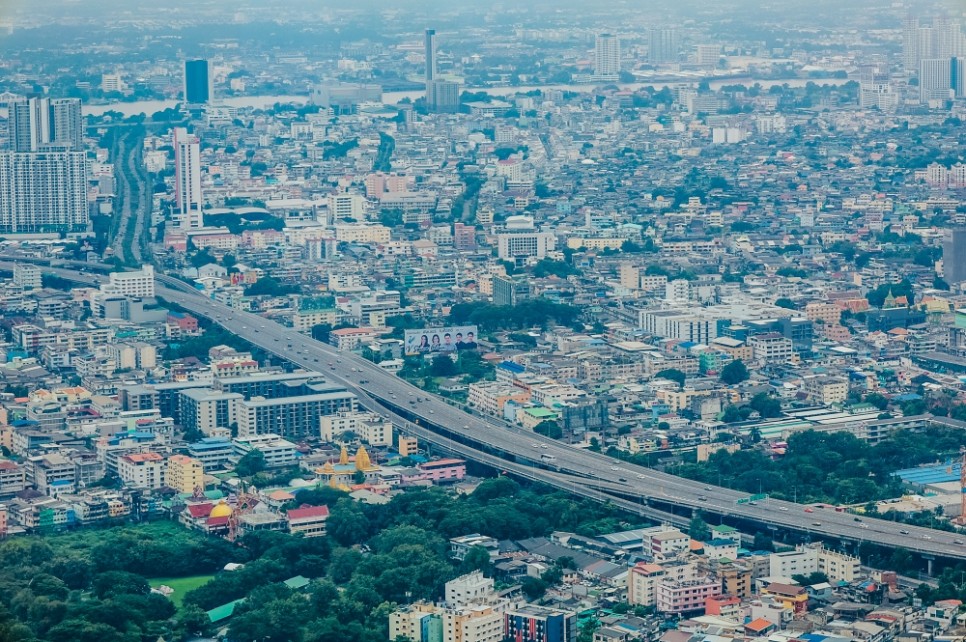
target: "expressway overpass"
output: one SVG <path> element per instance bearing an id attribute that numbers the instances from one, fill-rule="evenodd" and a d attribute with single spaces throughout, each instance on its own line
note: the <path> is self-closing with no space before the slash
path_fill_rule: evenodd
<path id="1" fill-rule="evenodd" d="M 600 501 L 610 501 L 636 513 L 683 523 L 670 511 L 659 510 L 663 506 L 690 509 L 728 519 L 757 523 L 769 528 L 799 532 L 812 537 L 855 543 L 866 542 L 884 547 L 909 549 L 929 560 L 936 558 L 966 560 L 966 535 L 900 524 L 820 508 L 808 513 L 804 505 L 772 499 L 752 503 L 737 504 L 747 493 L 696 482 L 549 440 L 519 428 L 466 413 L 369 362 L 255 314 L 236 310 L 203 296 L 189 284 L 169 276 L 158 275 L 158 295 L 195 314 L 219 324 L 254 345 L 309 370 L 319 371 L 356 393 L 364 406 L 391 416 L 403 429 L 467 458 Z M 50 272 L 67 279 L 89 284 L 96 283 L 95 277 L 68 270 L 50 268 Z M 1 269 L 10 269 L 13 265 L 0 263 Z"/>

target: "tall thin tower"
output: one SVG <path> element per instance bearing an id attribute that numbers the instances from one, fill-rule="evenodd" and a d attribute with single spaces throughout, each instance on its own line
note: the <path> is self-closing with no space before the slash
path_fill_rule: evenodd
<path id="1" fill-rule="evenodd" d="M 433 104 L 434 85 L 437 70 L 436 65 L 436 33 L 435 29 L 427 29 L 425 32 L 425 51 L 426 65 L 425 70 L 426 100 L 428 104 Z"/>
<path id="2" fill-rule="evenodd" d="M 203 227 L 200 152 L 200 141 L 197 136 L 189 134 L 186 128 L 175 128 L 173 135 L 173 145 L 175 153 L 175 183 L 176 211 L 180 219 L 180 228 L 185 229 L 195 229 Z"/>

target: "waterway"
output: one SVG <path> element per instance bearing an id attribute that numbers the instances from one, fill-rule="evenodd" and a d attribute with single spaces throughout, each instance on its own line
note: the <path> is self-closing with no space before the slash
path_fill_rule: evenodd
<path id="1" fill-rule="evenodd" d="M 147 100 L 97 105 L 84 105 L 83 110 L 84 114 L 98 116 L 108 111 L 117 111 L 126 117 L 143 113 L 149 116 L 156 112 L 176 106 L 177 100 Z M 809 79 L 797 78 L 766 80 L 758 80 L 748 77 L 733 77 L 729 78 L 709 81 L 710 89 L 717 90 L 724 86 L 739 84 L 749 86 L 759 84 L 765 91 L 773 86 L 787 85 L 793 88 L 803 87 L 810 82 L 820 85 L 840 86 L 848 82 L 848 79 Z M 305 95 L 274 95 L 272 96 L 255 96 L 233 97 L 220 100 L 220 104 L 240 108 L 266 108 L 278 103 L 305 104 L 310 98 Z M 559 84 L 555 85 L 473 88 L 465 88 L 469 91 L 483 91 L 495 97 L 501 97 L 538 90 L 547 91 L 555 90 L 577 92 L 589 92 L 601 84 Z M 657 89 L 685 84 L 697 84 L 701 80 L 693 78 L 683 78 L 676 80 L 663 80 L 650 82 L 616 83 L 623 90 L 633 91 L 646 87 L 653 87 Z M 424 95 L 424 91 L 400 91 L 398 92 L 384 92 L 383 97 L 384 104 L 394 104 L 405 98 L 414 100 Z"/>

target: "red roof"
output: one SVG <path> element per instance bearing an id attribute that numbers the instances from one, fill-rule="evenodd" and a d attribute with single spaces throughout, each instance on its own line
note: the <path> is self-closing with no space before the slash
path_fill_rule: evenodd
<path id="1" fill-rule="evenodd" d="M 299 508 L 286 511 L 289 520 L 292 520 L 329 517 L 329 509 L 325 506 L 303 506 Z"/>
<path id="2" fill-rule="evenodd" d="M 212 512 L 213 504 L 209 502 L 187 505 L 186 507 L 191 517 L 197 519 L 206 517 Z"/>
<path id="3" fill-rule="evenodd" d="M 208 518 L 207 523 L 208 526 L 211 527 L 227 525 L 229 520 L 228 515 L 223 517 L 214 517 Z"/>

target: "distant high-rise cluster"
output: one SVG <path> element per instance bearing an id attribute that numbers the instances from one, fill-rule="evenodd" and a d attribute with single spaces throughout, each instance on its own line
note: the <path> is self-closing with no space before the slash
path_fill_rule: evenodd
<path id="1" fill-rule="evenodd" d="M 87 228 L 89 220 L 87 197 L 87 161 L 83 146 L 84 127 L 80 100 L 74 99 L 29 98 L 12 101 L 9 105 L 9 151 L 0 152 L 0 234 L 80 232 Z"/>
<path id="2" fill-rule="evenodd" d="M 36 152 L 54 147 L 67 148 L 77 151 L 83 150 L 83 123 L 80 100 L 72 98 L 60 99 L 37 98 L 15 100 L 9 104 L 10 150 L 17 152 Z"/>
<path id="3" fill-rule="evenodd" d="M 611 76 L 616 78 L 620 72 L 621 55 L 620 50 L 620 40 L 616 35 L 608 34 L 601 34 L 596 36 L 595 45 L 595 63 L 594 68 L 596 76 L 607 77 Z"/>
<path id="4" fill-rule="evenodd" d="M 198 137 L 188 133 L 186 128 L 175 128 L 172 135 L 172 139 L 175 155 L 175 213 L 182 229 L 196 229 L 203 226 L 202 207 L 203 203 L 201 181 L 200 141 Z"/>
<path id="5" fill-rule="evenodd" d="M 649 40 L 648 61 L 653 64 L 660 64 L 677 62 L 679 58 L 680 48 L 679 35 L 677 29 L 667 28 L 654 28 L 649 30 Z"/>
<path id="6" fill-rule="evenodd" d="M 930 25 L 922 24 L 918 18 L 909 18 L 904 22 L 902 57 L 904 67 L 907 73 L 917 74 L 920 88 L 920 103 L 966 97 L 966 40 L 960 23 L 943 17 L 935 17 Z"/>
<path id="7" fill-rule="evenodd" d="M 213 97 L 213 78 L 210 61 L 202 59 L 186 60 L 184 67 L 184 100 L 187 105 L 203 105 L 209 103 Z"/>
<path id="8" fill-rule="evenodd" d="M 455 113 L 459 106 L 460 84 L 457 82 L 438 79 L 437 70 L 437 52 L 436 31 L 428 28 L 425 32 L 425 52 L 426 62 L 425 75 L 427 108 L 432 112 L 443 113 Z"/>

